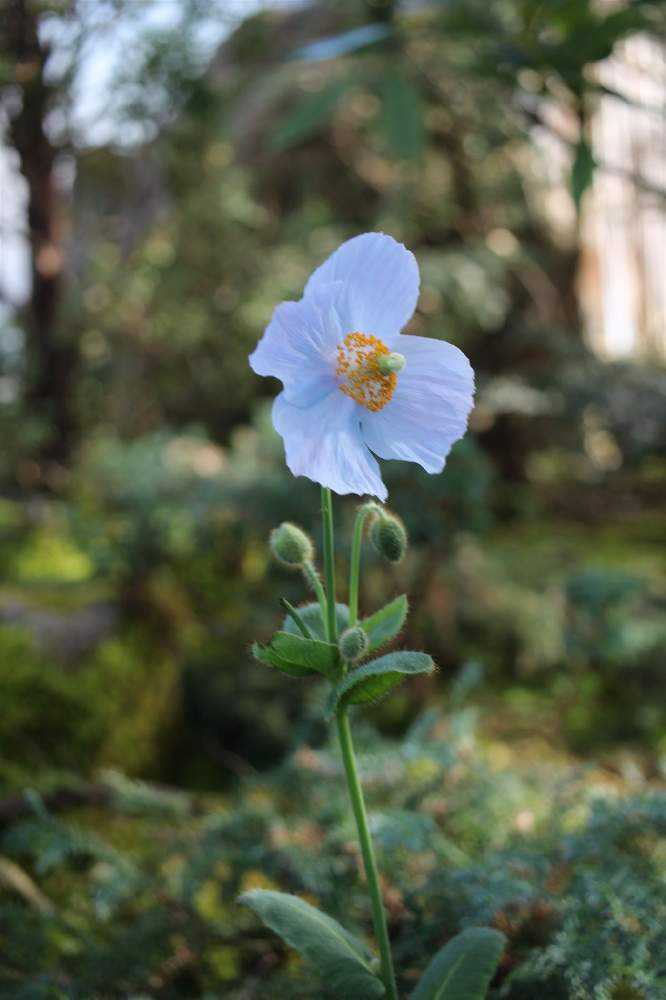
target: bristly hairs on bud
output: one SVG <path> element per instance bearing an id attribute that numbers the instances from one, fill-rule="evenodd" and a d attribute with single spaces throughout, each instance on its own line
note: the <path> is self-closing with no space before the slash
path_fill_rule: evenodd
<path id="1" fill-rule="evenodd" d="M 290 522 L 284 522 L 271 531 L 269 540 L 270 548 L 275 559 L 283 566 L 293 569 L 302 569 L 307 564 L 311 563 L 314 557 L 314 546 L 308 535 L 298 526 Z"/>
<path id="2" fill-rule="evenodd" d="M 381 504 L 374 500 L 369 500 L 360 505 L 357 509 L 357 514 L 362 515 L 365 517 L 369 517 L 373 515 L 380 515 L 385 511 Z"/>
<path id="3" fill-rule="evenodd" d="M 408 542 L 407 532 L 401 520 L 393 514 L 379 508 L 377 517 L 373 520 L 370 531 L 371 544 L 381 556 L 391 563 L 397 563 L 401 561 L 406 553 Z"/>
<path id="4" fill-rule="evenodd" d="M 338 646 L 341 655 L 344 660 L 351 663 L 355 662 L 361 658 L 368 649 L 368 637 L 364 629 L 360 626 L 354 626 L 343 631 L 338 640 Z"/>

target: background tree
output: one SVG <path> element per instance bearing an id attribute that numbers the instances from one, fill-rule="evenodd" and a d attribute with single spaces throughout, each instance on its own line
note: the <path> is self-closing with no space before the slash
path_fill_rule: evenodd
<path id="1" fill-rule="evenodd" d="M 28 195 L 27 219 L 31 266 L 31 291 L 26 310 L 26 374 L 24 388 L 25 404 L 38 424 L 40 441 L 37 454 L 45 464 L 42 471 L 48 483 L 51 463 L 64 465 L 69 462 L 76 433 L 75 401 L 78 363 L 77 344 L 62 317 L 63 275 L 65 260 L 63 244 L 66 225 L 65 204 L 56 173 L 60 151 L 51 138 L 47 120 L 54 109 L 58 88 L 48 77 L 47 66 L 51 49 L 40 33 L 40 21 L 50 8 L 28 0 L 9 0 L 0 29 L 0 51 L 3 57 L 4 85 L 1 103 L 8 119 L 8 139 L 18 154 L 21 173 L 26 182 Z"/>

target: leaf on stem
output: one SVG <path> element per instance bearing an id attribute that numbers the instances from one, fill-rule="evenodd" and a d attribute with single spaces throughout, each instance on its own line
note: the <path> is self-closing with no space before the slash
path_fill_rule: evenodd
<path id="1" fill-rule="evenodd" d="M 355 704 L 363 704 L 380 700 L 409 675 L 433 673 L 435 666 L 432 658 L 427 654 L 412 651 L 396 651 L 367 663 L 349 673 L 332 691 L 327 704 L 327 715 L 332 716 L 342 707 Z"/>
<path id="2" fill-rule="evenodd" d="M 274 150 L 281 151 L 288 149 L 310 138 L 323 129 L 332 115 L 341 97 L 349 85 L 347 80 L 340 81 L 336 80 L 328 84 L 319 91 L 303 98 L 286 120 L 282 122 L 271 138 L 271 145 Z"/>
<path id="3" fill-rule="evenodd" d="M 483 1000 L 501 957 L 506 940 L 503 934 L 490 928 L 469 928 L 450 940 L 435 956 L 426 969 L 416 989 L 411 996 L 411 1000 Z"/>
<path id="4" fill-rule="evenodd" d="M 275 891 L 253 890 L 242 895 L 239 901 L 252 908 L 265 924 L 278 934 L 316 968 L 334 995 L 342 997 L 379 998 L 385 995 L 385 987 L 370 967 L 375 958 L 364 943 L 349 933 L 335 920 L 296 896 Z"/>
<path id="5" fill-rule="evenodd" d="M 391 73 L 383 81 L 381 90 L 382 104 L 381 122 L 389 152 L 395 156 L 405 159 L 416 159 L 421 155 L 424 147 L 425 135 L 423 120 L 423 102 L 419 92 L 412 82 L 400 73 Z"/>
<path id="6" fill-rule="evenodd" d="M 594 177 L 595 163 L 591 148 L 585 140 L 581 139 L 576 149 L 575 157 L 571 169 L 570 185 L 577 212 L 580 212 L 582 197 L 592 183 Z"/>
<path id="7" fill-rule="evenodd" d="M 263 646 L 255 642 L 252 646 L 252 655 L 256 660 L 265 664 L 276 668 L 287 675 L 294 677 L 304 677 L 312 675 L 316 673 L 313 669 L 300 666 L 285 660 L 281 657 L 269 646 Z"/>
<path id="8" fill-rule="evenodd" d="M 371 23 L 339 34 L 314 41 L 296 51 L 294 58 L 303 60 L 316 61 L 332 59 L 369 48 L 386 39 L 392 32 L 391 26 L 383 23 Z"/>
<path id="9" fill-rule="evenodd" d="M 315 638 L 325 640 L 326 632 L 318 602 L 314 602 L 301 606 L 296 609 L 307 627 Z M 349 620 L 349 610 L 346 604 L 336 603 L 337 633 L 341 633 L 347 628 Z M 291 634 L 300 634 L 291 618 L 286 616 L 283 625 L 282 630 Z"/>
<path id="10" fill-rule="evenodd" d="M 408 601 L 406 595 L 401 595 L 367 618 L 359 622 L 368 636 L 368 652 L 372 652 L 385 645 L 399 633 L 403 626 L 407 616 L 408 608 Z"/>
<path id="11" fill-rule="evenodd" d="M 257 659 L 274 667 L 289 675 L 298 677 L 319 673 L 333 681 L 337 680 L 339 673 L 339 659 L 337 646 L 317 639 L 308 639 L 302 636 L 285 631 L 275 633 L 267 647 L 254 643 L 253 654 Z"/>

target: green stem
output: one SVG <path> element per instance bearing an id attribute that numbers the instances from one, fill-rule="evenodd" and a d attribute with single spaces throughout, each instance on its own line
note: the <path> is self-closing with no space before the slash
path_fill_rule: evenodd
<path id="1" fill-rule="evenodd" d="M 358 615 L 359 583 L 360 575 L 360 566 L 363 530 L 366 519 L 375 509 L 375 504 L 365 504 L 358 509 L 355 521 L 353 535 L 351 555 L 349 587 L 349 628 L 357 625 Z"/>
<path id="2" fill-rule="evenodd" d="M 312 588 L 317 598 L 321 612 L 323 626 L 326 628 L 327 602 L 325 593 L 318 573 L 312 562 L 306 562 L 303 567 L 303 570 L 306 580 Z"/>
<path id="3" fill-rule="evenodd" d="M 380 950 L 382 979 L 386 989 L 387 1000 L 398 1000 L 396 984 L 391 955 L 387 924 L 379 882 L 379 876 L 369 829 L 364 799 L 356 765 L 350 725 L 346 709 L 342 707 L 337 714 L 337 721 L 340 745 L 346 774 L 350 797 L 357 827 L 371 901 L 374 927 Z"/>
<path id="4" fill-rule="evenodd" d="M 386 990 L 387 1000 L 398 1000 L 386 920 L 379 882 L 379 876 L 369 829 L 362 789 L 357 769 L 350 727 L 346 709 L 338 710 L 337 721 L 340 745 L 351 802 L 356 822 L 370 895 L 373 917 L 373 923 L 380 950 L 382 977 Z M 324 543 L 324 566 L 327 601 L 326 628 L 329 641 L 335 642 L 337 637 L 335 605 L 336 596 L 335 583 L 333 514 L 330 490 L 323 487 L 321 493 Z M 358 558 L 355 585 L 358 594 L 358 567 L 360 563 Z M 360 554 L 361 523 L 357 548 Z"/>
<path id="5" fill-rule="evenodd" d="M 327 605 L 326 631 L 328 642 L 335 642 L 337 638 L 336 611 L 335 571 L 334 556 L 334 536 L 332 502 L 331 494 L 329 488 L 321 487 L 321 503 L 323 527 L 324 569 Z"/>

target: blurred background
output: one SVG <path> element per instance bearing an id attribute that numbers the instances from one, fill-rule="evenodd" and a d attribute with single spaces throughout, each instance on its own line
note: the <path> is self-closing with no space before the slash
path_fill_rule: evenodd
<path id="1" fill-rule="evenodd" d="M 663 673 L 666 595 L 663 504 L 666 487 L 666 128 L 665 6 L 657 2 L 495 0 L 301 2 L 238 0 L 3 0 L 0 35 L 0 997 L 308 997 L 326 995 L 282 945 L 233 902 L 239 890 L 263 884 L 302 894 L 369 935 L 371 926 L 336 756 L 321 718 L 321 692 L 251 662 L 248 645 L 280 624 L 278 596 L 306 600 L 300 581 L 269 563 L 266 541 L 271 526 L 288 517 L 317 534 L 318 488 L 289 476 L 269 412 L 278 383 L 255 377 L 246 361 L 278 301 L 299 297 L 309 272 L 345 238 L 367 230 L 385 230 L 415 251 L 423 288 L 410 331 L 458 344 L 477 370 L 478 394 L 470 430 L 438 478 L 397 463 L 383 463 L 392 507 L 408 525 L 412 545 L 405 563 L 391 571 L 368 553 L 361 597 L 365 611 L 406 590 L 413 609 L 404 642 L 432 653 L 441 670 L 357 721 L 396 954 L 406 992 L 436 948 L 463 926 L 486 922 L 504 930 L 510 943 L 491 996 L 630 1000 L 663 996 L 664 902 L 659 887 L 666 822 Z M 354 498 L 335 503 L 341 540 L 349 537 Z"/>

